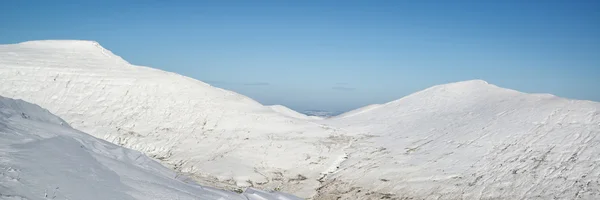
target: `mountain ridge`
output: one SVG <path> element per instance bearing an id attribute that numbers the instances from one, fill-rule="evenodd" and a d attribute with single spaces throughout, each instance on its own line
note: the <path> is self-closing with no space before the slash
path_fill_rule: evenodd
<path id="1" fill-rule="evenodd" d="M 314 195 L 321 182 L 317 180 L 343 153 L 341 147 L 351 141 L 349 137 L 341 135 L 340 131 L 310 122 L 286 117 L 245 96 L 226 90 L 214 87 L 200 81 L 174 73 L 117 61 L 115 57 L 106 56 L 92 41 L 40 41 L 0 46 L 0 95 L 21 99 L 38 104 L 52 111 L 76 128 L 118 145 L 140 151 L 168 166 L 195 179 L 205 185 L 231 189 L 237 189 L 250 186 L 259 186 L 263 189 L 279 189 L 305 198 Z M 305 168 L 296 168 L 296 166 L 310 166 Z M 207 151 L 196 151 L 203 148 Z"/>

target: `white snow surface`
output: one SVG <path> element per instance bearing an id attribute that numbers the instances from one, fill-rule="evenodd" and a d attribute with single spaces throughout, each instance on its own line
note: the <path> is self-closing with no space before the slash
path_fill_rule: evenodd
<path id="1" fill-rule="evenodd" d="M 351 139 L 335 129 L 315 123 L 283 116 L 249 98 L 233 92 L 214 87 L 194 79 L 164 71 L 130 64 L 93 41 L 52 41 L 34 41 L 0 46 L 0 95 L 21 99 L 40 105 L 63 119 L 75 128 L 107 141 L 142 152 L 158 160 L 162 163 L 197 180 L 202 184 L 227 189 L 242 189 L 246 187 L 255 187 L 263 189 L 278 189 L 304 198 L 313 196 L 320 185 L 318 180 L 337 160 Z"/>
<path id="2" fill-rule="evenodd" d="M 323 119 L 322 117 L 314 116 L 308 116 L 304 114 L 298 112 L 282 105 L 269 105 L 271 106 L 267 106 L 276 112 L 281 114 L 285 116 L 297 119 L 308 120 L 319 120 Z"/>
<path id="3" fill-rule="evenodd" d="M 242 194 L 220 190 L 214 188 L 197 185 L 137 151 L 126 149 L 71 128 L 66 122 L 38 106 L 24 101 L 0 97 L 0 199 L 56 200 L 69 199 L 103 200 L 116 199 L 122 200 L 135 199 L 174 199 L 255 200 L 284 200 L 301 199 L 277 192 L 272 193 L 249 188 Z"/>
<path id="4" fill-rule="evenodd" d="M 342 118 L 351 117 L 362 113 L 367 112 L 373 109 L 377 108 L 381 106 L 380 104 L 372 104 L 353 110 L 349 111 L 333 117 L 331 118 Z"/>
<path id="5" fill-rule="evenodd" d="M 325 120 L 328 125 L 340 127 L 351 133 L 366 137 L 348 148 L 348 159 L 341 163 L 340 170 L 333 174 L 322 189 L 323 197 L 334 196 L 363 199 L 371 198 L 374 194 L 365 194 L 374 191 L 380 198 L 458 199 L 600 199 L 600 103 L 588 101 L 569 100 L 545 94 L 527 94 L 499 87 L 480 80 L 474 80 L 435 86 L 400 99 L 348 117 Z"/>
<path id="6" fill-rule="evenodd" d="M 256 187 L 266 189 L 276 188 L 303 197 L 320 199 L 600 199 L 600 103 L 566 99 L 544 94 L 528 94 L 498 87 L 481 80 L 466 81 L 435 86 L 392 102 L 352 111 L 341 116 L 320 120 L 299 119 L 275 111 L 239 94 L 217 88 L 193 79 L 155 69 L 132 65 L 93 42 L 83 41 L 37 41 L 0 46 L 0 95 L 19 98 L 42 105 L 68 122 L 74 127 L 114 143 L 144 152 L 180 172 L 186 173 L 203 184 L 228 188 Z"/>

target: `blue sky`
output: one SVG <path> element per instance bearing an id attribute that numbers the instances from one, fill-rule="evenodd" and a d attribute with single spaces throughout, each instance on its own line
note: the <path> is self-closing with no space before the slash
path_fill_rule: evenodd
<path id="1" fill-rule="evenodd" d="M 385 103 L 436 84 L 473 79 L 483 79 L 493 84 L 526 92 L 550 93 L 570 98 L 600 101 L 600 1 L 593 0 L 533 1 L 512 0 L 494 1 L 329 1 L 323 0 L 283 1 L 34 1 L 0 1 L 0 43 L 15 43 L 29 40 L 52 39 L 75 39 L 94 40 L 134 64 L 149 66 L 175 72 L 244 94 L 265 104 L 282 104 L 297 110 L 314 109 L 343 111 L 374 103 Z"/>

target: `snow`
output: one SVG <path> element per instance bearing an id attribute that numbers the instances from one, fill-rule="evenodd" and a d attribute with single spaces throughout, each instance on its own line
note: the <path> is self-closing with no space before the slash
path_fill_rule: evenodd
<path id="1" fill-rule="evenodd" d="M 308 116 L 304 114 L 300 113 L 282 105 L 272 105 L 267 107 L 271 108 L 274 111 L 283 115 L 289 117 L 297 119 L 308 120 L 318 120 L 323 119 L 322 117 L 314 116 Z"/>
<path id="2" fill-rule="evenodd" d="M 276 189 L 305 198 L 315 195 L 320 184 L 318 180 L 343 152 L 342 147 L 348 144 L 351 139 L 334 128 L 306 121 L 283 116 L 249 98 L 233 92 L 214 87 L 191 78 L 152 68 L 132 65 L 93 41 L 51 41 L 35 41 L 16 44 L 0 45 L 0 95 L 21 99 L 40 105 L 63 119 L 75 128 L 118 145 L 140 151 L 179 172 L 188 175 L 202 184 L 230 190 L 254 187 L 268 190 Z"/>
<path id="3" fill-rule="evenodd" d="M 267 199 L 278 200 L 290 200 L 299 198 L 277 192 L 267 192 L 249 188 L 242 194 L 220 190 L 214 188 L 197 185 L 138 152 L 120 147 L 71 128 L 66 122 L 38 106 L 23 101 L 0 97 L 0 199 L 27 199 L 31 200 L 62 199 L 96 199 L 100 200 L 113 199 L 178 199 L 263 200 Z"/>
<path id="4" fill-rule="evenodd" d="M 342 118 L 333 118 L 323 122 L 333 126 L 342 127 L 349 132 L 364 138 L 347 149 L 348 159 L 341 163 L 340 170 L 332 175 L 321 191 L 321 198 L 341 196 L 361 199 L 374 198 L 471 199 L 600 199 L 600 103 L 588 101 L 569 100 L 550 95 L 528 94 L 498 87 L 481 80 L 474 80 L 436 86 L 371 109 L 359 109 L 358 114 Z"/>
<path id="5" fill-rule="evenodd" d="M 547 94 L 528 94 L 499 87 L 482 80 L 474 80 L 438 85 L 385 104 L 373 105 L 330 118 L 315 120 L 281 106 L 264 106 L 247 97 L 176 74 L 146 67 L 132 65 L 94 42 L 88 41 L 35 41 L 0 46 L 0 95 L 21 99 L 41 105 L 62 118 L 73 127 L 110 142 L 143 152 L 181 174 L 188 176 L 204 185 L 231 190 L 250 187 L 285 191 L 303 198 L 326 199 L 600 199 L 600 103 L 566 99 Z"/>
<path id="6" fill-rule="evenodd" d="M 344 118 L 349 117 L 363 113 L 379 107 L 382 106 L 379 104 L 373 104 L 369 105 L 362 107 L 361 108 L 346 112 L 336 116 L 332 117 L 333 118 Z"/>

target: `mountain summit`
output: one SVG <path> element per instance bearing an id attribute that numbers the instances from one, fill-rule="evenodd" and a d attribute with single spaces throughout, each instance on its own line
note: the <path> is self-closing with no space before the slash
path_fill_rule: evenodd
<path id="1" fill-rule="evenodd" d="M 112 67 L 129 65 L 129 63 L 120 57 L 114 54 L 109 50 L 105 48 L 95 41 L 77 40 L 40 40 L 36 41 L 29 41 L 11 45 L 6 45 L 21 49 L 21 51 L 11 51 L 12 55 L 17 55 L 21 54 L 21 57 L 28 57 L 26 49 L 30 49 L 38 51 L 42 51 L 48 54 L 54 55 L 56 60 L 62 57 L 64 59 L 72 59 L 70 58 L 79 56 L 94 60 L 101 59 L 105 61 L 111 60 L 112 65 L 102 65 L 102 67 Z"/>

